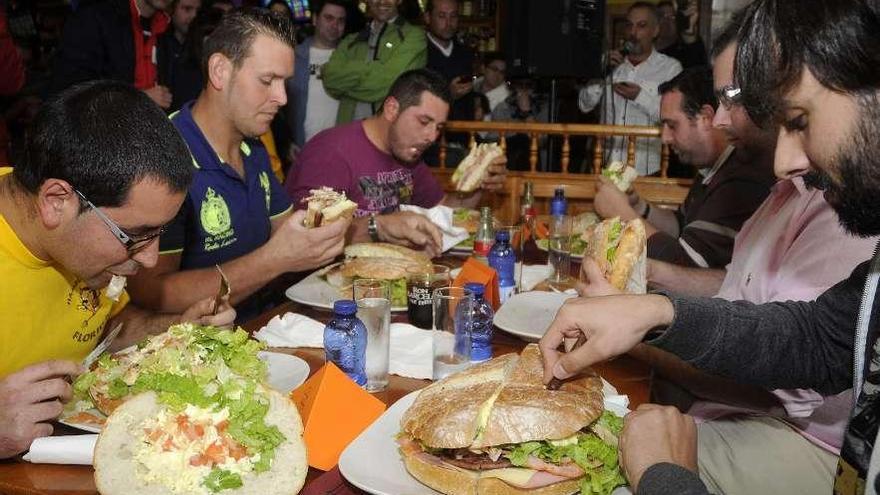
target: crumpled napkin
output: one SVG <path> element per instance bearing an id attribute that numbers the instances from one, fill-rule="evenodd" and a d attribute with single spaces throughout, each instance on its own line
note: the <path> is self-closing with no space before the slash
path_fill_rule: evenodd
<path id="1" fill-rule="evenodd" d="M 433 375 L 433 344 L 432 331 L 420 329 L 412 325 L 404 323 L 392 323 L 390 327 L 390 355 L 389 372 L 401 376 L 422 379 L 431 379 Z"/>
<path id="2" fill-rule="evenodd" d="M 442 251 L 445 252 L 469 237 L 467 230 L 453 225 L 453 209 L 444 205 L 440 205 L 427 209 L 418 206 L 410 205 L 401 205 L 399 210 L 414 212 L 425 216 L 433 222 L 441 231 L 443 238 L 442 245 Z"/>
<path id="3" fill-rule="evenodd" d="M 98 435 L 93 433 L 87 435 L 73 435 L 44 437 L 36 438 L 32 443 L 28 453 L 23 456 L 24 460 L 34 463 L 92 465 L 93 453 Z"/>
<path id="4" fill-rule="evenodd" d="M 301 314 L 287 312 L 282 316 L 276 315 L 264 327 L 254 334 L 254 338 L 265 343 L 271 347 L 302 347 L 323 348 L 323 333 L 325 324 Z"/>
<path id="5" fill-rule="evenodd" d="M 432 333 L 404 323 L 391 323 L 390 330 L 389 372 L 396 375 L 422 379 L 432 379 L 433 364 Z M 276 316 L 264 327 L 254 334 L 254 337 L 272 347 L 304 347 L 323 348 L 323 332 L 325 325 L 304 315 L 288 312 L 282 316 Z"/>

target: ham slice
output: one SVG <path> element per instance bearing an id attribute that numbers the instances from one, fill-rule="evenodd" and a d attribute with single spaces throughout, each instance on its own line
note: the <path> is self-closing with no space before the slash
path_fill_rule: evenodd
<path id="1" fill-rule="evenodd" d="M 562 464 L 554 464 L 548 463 L 534 456 L 529 456 L 525 466 L 540 471 L 545 471 L 555 475 L 570 479 L 578 478 L 584 475 L 585 471 L 576 464 L 570 461 Z"/>

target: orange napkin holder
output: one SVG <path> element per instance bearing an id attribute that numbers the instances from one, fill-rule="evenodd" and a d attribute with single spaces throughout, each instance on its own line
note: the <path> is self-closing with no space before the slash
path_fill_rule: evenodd
<path id="1" fill-rule="evenodd" d="M 304 428 L 304 439 L 307 449 L 309 466 L 326 471 L 335 467 L 342 452 L 356 437 L 379 417 L 387 409 L 385 404 L 359 387 L 333 363 L 328 362 L 301 386 L 291 392 L 290 398 L 296 405 L 303 420 Z"/>
<path id="2" fill-rule="evenodd" d="M 462 267 L 460 272 L 453 282 L 454 286 L 462 287 L 467 283 L 473 282 L 483 284 L 485 287 L 484 299 L 492 304 L 493 308 L 497 310 L 500 305 L 498 289 L 498 280 L 496 271 L 487 265 L 471 257 L 466 260 Z"/>

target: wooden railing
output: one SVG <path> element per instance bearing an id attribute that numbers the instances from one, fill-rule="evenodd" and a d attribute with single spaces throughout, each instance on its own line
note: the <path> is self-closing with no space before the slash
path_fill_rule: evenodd
<path id="1" fill-rule="evenodd" d="M 507 182 L 503 190 L 485 199 L 484 203 L 492 207 L 496 215 L 504 221 L 512 222 L 518 219 L 520 198 L 525 181 L 532 182 L 539 213 L 549 211 L 549 201 L 556 187 L 564 185 L 572 214 L 592 210 L 592 201 L 595 195 L 595 187 L 600 171 L 605 165 L 605 141 L 612 136 L 621 136 L 627 139 L 627 162 L 633 165 L 635 158 L 635 143 L 638 138 L 660 138 L 660 128 L 641 126 L 617 126 L 578 124 L 555 124 L 539 123 L 451 121 L 446 123 L 440 139 L 439 166 L 433 170 L 436 177 L 452 192 L 450 179 L 454 165 L 447 167 L 447 132 L 468 133 L 470 146 L 475 145 L 477 134 L 483 132 L 498 134 L 501 147 L 506 149 L 508 137 L 515 134 L 526 134 L 529 139 L 529 171 L 509 171 Z M 663 145 L 661 156 L 661 169 L 659 177 L 641 177 L 636 180 L 634 186 L 637 192 L 648 201 L 661 206 L 676 207 L 683 202 L 691 183 L 689 179 L 667 178 L 669 155 L 668 146 Z M 593 136 L 594 140 L 592 152 L 591 173 L 571 173 L 572 148 L 570 140 L 571 136 Z M 561 137 L 562 144 L 559 154 L 559 172 L 542 172 L 538 170 L 540 143 L 544 136 Z"/>

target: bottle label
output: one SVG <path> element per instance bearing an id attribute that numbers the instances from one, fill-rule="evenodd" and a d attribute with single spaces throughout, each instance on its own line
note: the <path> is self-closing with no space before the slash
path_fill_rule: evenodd
<path id="1" fill-rule="evenodd" d="M 499 285 L 499 300 L 500 304 L 504 304 L 515 292 L 516 286 L 514 285 L 504 286 L 506 285 Z"/>
<path id="2" fill-rule="evenodd" d="M 476 240 L 474 243 L 474 254 L 481 256 L 487 256 L 489 253 L 493 244 L 494 243 L 490 241 L 486 241 Z"/>

